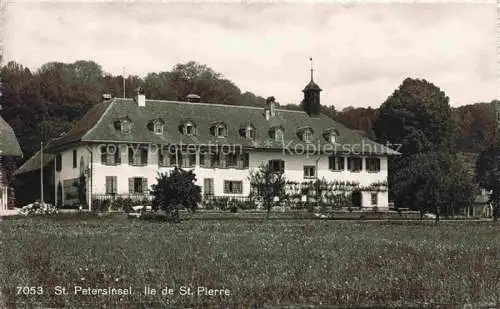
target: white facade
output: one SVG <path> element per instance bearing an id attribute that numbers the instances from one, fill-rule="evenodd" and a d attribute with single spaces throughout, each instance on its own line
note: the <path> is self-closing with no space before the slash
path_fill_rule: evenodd
<path id="1" fill-rule="evenodd" d="M 362 171 L 354 172 L 347 170 L 347 160 L 344 160 L 344 169 L 337 171 L 329 170 L 328 156 L 324 155 L 318 156 L 293 155 L 280 152 L 258 151 L 249 151 L 248 168 L 208 168 L 200 166 L 198 156 L 196 160 L 196 165 L 193 169 L 197 177 L 197 185 L 202 186 L 202 194 L 205 193 L 205 179 L 212 179 L 213 185 L 213 196 L 248 196 L 250 189 L 249 176 L 251 171 L 270 160 L 283 160 L 285 165 L 284 175 L 287 181 L 301 182 L 322 179 L 329 181 L 355 182 L 364 187 L 377 183 L 386 182 L 388 171 L 387 156 L 379 156 L 380 162 L 380 170 L 376 172 L 370 172 L 366 170 L 366 157 L 362 156 Z M 71 188 L 71 184 L 83 174 L 86 176 L 87 186 L 87 202 L 91 205 L 92 195 L 103 195 L 108 193 L 106 189 L 106 177 L 116 177 L 115 194 L 130 194 L 130 178 L 146 178 L 148 188 L 156 182 L 157 174 L 166 172 L 173 169 L 173 167 L 159 167 L 158 162 L 158 154 L 149 151 L 147 165 L 141 166 L 134 166 L 129 164 L 127 153 L 122 153 L 121 163 L 117 165 L 108 165 L 102 164 L 101 159 L 100 145 L 94 144 L 92 145 L 78 146 L 61 152 L 60 157 L 56 155 L 55 174 L 56 201 L 59 193 L 62 198 L 62 204 L 68 204 L 75 199 L 76 187 Z M 378 192 L 362 191 L 361 207 L 369 207 L 388 208 L 388 191 Z M 224 181 L 242 182 L 242 193 L 232 193 L 224 192 Z M 304 166 L 314 166 L 317 172 L 315 177 L 304 178 Z M 376 204 L 372 204 L 372 193 L 377 193 Z M 73 151 L 76 151 L 76 167 L 73 163 Z M 59 171 L 57 160 L 61 160 Z M 57 192 L 62 187 L 62 192 Z"/>

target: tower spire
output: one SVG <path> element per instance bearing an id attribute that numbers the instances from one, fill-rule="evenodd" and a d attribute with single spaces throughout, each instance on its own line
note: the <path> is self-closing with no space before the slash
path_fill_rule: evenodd
<path id="1" fill-rule="evenodd" d="M 314 72 L 313 65 L 313 61 L 312 57 L 309 58 L 310 62 L 310 67 L 311 77 L 311 81 L 313 81 L 313 70 Z"/>

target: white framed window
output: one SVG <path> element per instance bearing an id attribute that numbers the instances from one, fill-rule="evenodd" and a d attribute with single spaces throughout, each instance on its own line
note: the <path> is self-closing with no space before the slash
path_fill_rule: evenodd
<path id="1" fill-rule="evenodd" d="M 163 123 L 160 121 L 158 120 L 153 123 L 153 130 L 155 134 L 159 135 L 163 134 Z"/>
<path id="2" fill-rule="evenodd" d="M 253 127 L 251 126 L 247 126 L 245 131 L 245 135 L 247 139 L 255 139 L 255 131 Z"/>
<path id="3" fill-rule="evenodd" d="M 225 137 L 226 135 L 226 127 L 223 125 L 218 125 L 217 127 L 216 125 L 215 132 L 215 136 L 218 137 Z"/>
<path id="4" fill-rule="evenodd" d="M 306 142 L 311 142 L 312 140 L 312 136 L 313 134 L 311 130 L 305 130 L 303 133 L 303 141 Z"/>
<path id="5" fill-rule="evenodd" d="M 115 176 L 106 176 L 105 179 L 105 186 L 106 194 L 116 194 L 117 192 L 117 177 Z"/>
<path id="6" fill-rule="evenodd" d="M 189 122 L 184 125 L 184 134 L 190 136 L 195 135 L 195 127 L 193 123 Z"/>
<path id="7" fill-rule="evenodd" d="M 307 179 L 315 178 L 316 176 L 316 167 L 314 166 L 304 166 L 304 178 Z"/>
<path id="8" fill-rule="evenodd" d="M 242 181 L 226 181 L 225 179 L 224 184 L 224 193 L 227 194 L 241 194 L 242 192 Z"/>
<path id="9" fill-rule="evenodd" d="M 124 134 L 129 134 L 131 131 L 131 123 L 130 121 L 125 119 L 121 121 L 121 132 Z"/>
<path id="10" fill-rule="evenodd" d="M 330 133 L 329 136 L 329 142 L 333 144 L 335 144 L 337 139 L 337 135 L 334 133 Z"/>
<path id="11" fill-rule="evenodd" d="M 277 128 L 276 127 L 274 136 L 276 141 L 282 141 L 283 139 L 283 130 L 281 128 Z"/>

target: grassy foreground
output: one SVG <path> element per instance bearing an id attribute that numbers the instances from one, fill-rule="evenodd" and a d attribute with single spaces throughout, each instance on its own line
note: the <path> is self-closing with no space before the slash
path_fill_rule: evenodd
<path id="1" fill-rule="evenodd" d="M 389 304 L 393 305 L 413 303 L 447 304 L 452 308 L 464 308 L 463 304 L 500 303 L 500 227 L 488 223 L 419 224 L 360 223 L 308 220 L 264 221 L 191 221 L 176 225 L 167 223 L 156 223 L 112 217 L 108 218 L 89 218 L 82 220 L 32 218 L 0 221 L 2 248 L 0 282 L 2 291 L 0 307 L 22 308 L 34 303 L 44 307 L 91 308 L 170 308 L 180 306 L 227 308 L 245 308 L 294 304 Z M 75 286 L 106 289 L 131 287 L 133 295 L 75 295 Z M 211 295 L 205 289 L 198 295 L 198 287 L 229 290 L 229 296 Z M 145 286 L 155 290 L 159 295 L 144 295 Z M 56 295 L 57 287 L 66 288 L 66 295 Z M 172 295 L 160 295 L 165 286 L 172 290 Z M 180 295 L 190 287 L 194 295 Z M 36 287 L 22 290 L 17 287 Z"/>

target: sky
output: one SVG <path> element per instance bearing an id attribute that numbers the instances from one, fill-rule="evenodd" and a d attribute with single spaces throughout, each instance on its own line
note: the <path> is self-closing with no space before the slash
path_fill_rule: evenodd
<path id="1" fill-rule="evenodd" d="M 496 55 L 496 7 L 494 3 L 390 3 L 266 2 L 237 3 L 217 2 L 119 2 L 87 3 L 10 1 L 3 9 L 1 36 L 4 62 L 14 60 L 34 70 L 49 61 L 72 62 L 78 60 L 92 60 L 100 64 L 107 73 L 122 74 L 124 65 L 126 73 L 143 77 L 149 72 L 170 71 L 175 64 L 193 60 L 210 67 L 235 83 L 243 91 L 249 91 L 264 97 L 273 96 L 282 104 L 297 103 L 303 98 L 302 90 L 311 77 L 309 57 L 313 57 L 314 79 L 323 90 L 321 100 L 323 105 L 334 105 L 338 110 L 347 107 L 379 107 L 407 77 L 426 79 L 442 89 L 450 98 L 450 105 L 456 106 L 498 99 L 500 94 Z"/>

